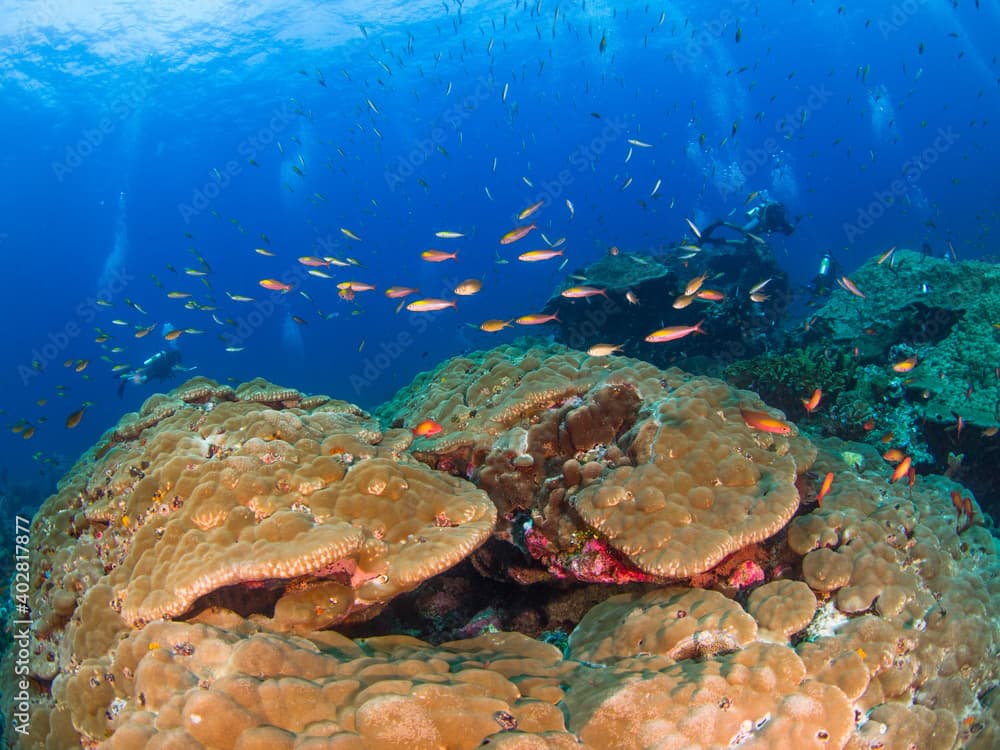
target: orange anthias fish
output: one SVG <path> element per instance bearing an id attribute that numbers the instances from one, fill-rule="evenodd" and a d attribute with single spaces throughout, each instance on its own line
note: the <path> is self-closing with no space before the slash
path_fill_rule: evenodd
<path id="1" fill-rule="evenodd" d="M 866 295 L 864 295 L 854 283 L 853 281 L 846 276 L 843 276 L 837 279 L 837 284 L 850 293 L 861 298 L 866 299 Z"/>
<path id="2" fill-rule="evenodd" d="M 302 256 L 298 258 L 298 262 L 304 265 L 312 267 L 326 267 L 330 265 L 330 261 L 323 258 L 311 256 Z"/>
<path id="3" fill-rule="evenodd" d="M 442 310 L 449 307 L 457 308 L 457 300 L 447 300 L 431 298 L 427 298 L 414 301 L 406 305 L 406 309 L 413 312 L 428 312 Z"/>
<path id="4" fill-rule="evenodd" d="M 338 283 L 337 287 L 341 290 L 347 290 L 353 292 L 371 291 L 375 289 L 375 286 L 367 283 L 354 281 L 346 281 Z"/>
<path id="5" fill-rule="evenodd" d="M 561 296 L 572 299 L 584 298 L 597 295 L 602 295 L 607 298 L 606 290 L 587 286 L 576 286 L 564 290 L 560 292 Z"/>
<path id="6" fill-rule="evenodd" d="M 441 262 L 447 260 L 457 260 L 457 252 L 450 253 L 435 249 L 430 249 L 421 253 L 421 258 L 426 261 L 433 262 Z"/>
<path id="7" fill-rule="evenodd" d="M 706 334 L 701 326 L 704 321 L 703 319 L 693 326 L 677 326 L 660 329 L 648 335 L 644 340 L 649 343 L 659 343 L 673 341 L 687 336 L 692 333 Z"/>
<path id="8" fill-rule="evenodd" d="M 518 220 L 524 220 L 532 215 L 540 208 L 544 205 L 544 199 L 533 204 L 526 208 L 518 214 Z"/>
<path id="9" fill-rule="evenodd" d="M 530 314 L 519 317 L 515 319 L 515 323 L 522 325 L 539 325 L 554 321 L 555 322 L 560 322 L 557 316 L 557 312 L 550 315 L 544 314 Z"/>
<path id="10" fill-rule="evenodd" d="M 65 426 L 69 429 L 73 429 L 79 424 L 88 405 L 86 405 L 69 415 L 66 420 Z"/>
<path id="11" fill-rule="evenodd" d="M 962 513 L 963 503 L 962 496 L 958 491 L 953 489 L 950 493 L 951 500 L 957 514 L 957 520 L 960 521 Z"/>
<path id="12" fill-rule="evenodd" d="M 886 251 L 880 255 L 877 261 L 877 264 L 881 264 L 890 258 L 893 254 L 897 246 L 892 246 Z"/>
<path id="13" fill-rule="evenodd" d="M 418 288 L 400 287 L 393 286 L 388 289 L 384 292 L 387 297 L 391 299 L 396 299 L 404 297 L 417 292 Z"/>
<path id="14" fill-rule="evenodd" d="M 911 356 L 901 361 L 897 362 L 892 365 L 893 370 L 898 373 L 905 373 L 911 371 L 917 364 L 918 360 L 916 355 L 911 355 Z"/>
<path id="15" fill-rule="evenodd" d="M 749 410 L 743 409 L 741 406 L 740 410 L 742 418 L 747 426 L 762 432 L 784 435 L 790 434 L 793 429 L 792 425 L 784 421 L 772 416 L 766 412 Z"/>
<path id="16" fill-rule="evenodd" d="M 908 474 L 911 466 L 911 457 L 905 456 L 895 469 L 890 478 L 890 483 L 894 483 Z"/>
<path id="17" fill-rule="evenodd" d="M 497 319 L 491 319 L 483 322 L 479 327 L 483 332 L 497 332 L 505 328 L 510 327 L 511 323 L 510 322 Z"/>
<path id="18" fill-rule="evenodd" d="M 432 419 L 425 419 L 411 430 L 414 436 L 419 437 L 431 437 L 440 433 L 443 429 L 441 424 Z"/>
<path id="19" fill-rule="evenodd" d="M 899 448 L 889 448 L 882 456 L 883 459 L 888 462 L 893 464 L 897 464 L 905 459 L 906 457 L 905 453 Z"/>
<path id="20" fill-rule="evenodd" d="M 829 491 L 831 487 L 834 477 L 834 472 L 828 472 L 823 481 L 820 489 L 817 495 L 817 502 L 821 508 L 822 506 L 822 501 Z"/>
<path id="21" fill-rule="evenodd" d="M 518 256 L 518 260 L 528 262 L 532 262 L 548 260 L 564 254 L 562 250 L 543 250 L 534 250 L 523 253 Z"/>
<path id="22" fill-rule="evenodd" d="M 811 414 L 818 406 L 822 397 L 822 391 L 820 388 L 816 388 L 811 397 L 807 400 L 802 400 L 803 405 L 807 413 Z"/>
<path id="23" fill-rule="evenodd" d="M 453 291 L 456 294 L 462 296 L 468 296 L 476 294 L 482 289 L 482 280 L 471 278 L 465 280 L 457 285 Z"/>
<path id="24" fill-rule="evenodd" d="M 518 227 L 503 235 L 503 236 L 500 240 L 500 244 L 506 245 L 520 240 L 533 230 L 537 229 L 536 224 L 532 223 L 529 225 Z"/>
<path id="25" fill-rule="evenodd" d="M 708 276 L 707 272 L 690 280 L 685 287 L 684 295 L 691 296 L 695 294 L 702 286 Z"/>
<path id="26" fill-rule="evenodd" d="M 675 298 L 671 305 L 675 309 L 683 309 L 690 305 L 696 297 L 691 294 L 682 294 Z"/>
<path id="27" fill-rule="evenodd" d="M 586 351 L 589 356 L 600 357 L 607 356 L 617 351 L 622 351 L 622 347 L 618 345 L 604 343 L 600 343 L 592 346 Z"/>
<path id="28" fill-rule="evenodd" d="M 292 286 L 275 279 L 267 278 L 259 281 L 259 285 L 264 288 L 273 291 L 284 293 L 291 291 Z"/>
<path id="29" fill-rule="evenodd" d="M 726 296 L 724 292 L 718 290 L 701 288 L 698 291 L 695 296 L 699 299 L 711 301 L 722 301 Z"/>

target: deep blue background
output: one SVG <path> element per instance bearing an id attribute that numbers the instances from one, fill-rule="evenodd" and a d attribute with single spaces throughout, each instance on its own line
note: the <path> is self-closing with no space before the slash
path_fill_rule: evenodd
<path id="1" fill-rule="evenodd" d="M 684 235 L 686 216 L 702 224 L 731 212 L 741 218 L 749 192 L 764 190 L 804 218 L 796 234 L 773 243 L 794 282 L 808 281 L 824 251 L 834 250 L 847 271 L 892 245 L 919 247 L 925 240 L 941 255 L 950 240 L 960 259 L 992 255 L 998 203 L 996 129 L 999 67 L 994 52 L 1000 17 L 996 2 L 845 3 L 773 2 L 629 4 L 588 3 L 410 3 L 353 11 L 345 3 L 229 4 L 209 11 L 110 2 L 93 13 L 49 3 L 29 11 L 12 2 L 4 11 L 0 225 L 6 319 L 0 383 L 5 427 L 27 419 L 38 431 L 27 441 L 7 428 L 0 439 L 4 488 L 46 492 L 79 454 L 156 388 L 129 384 L 122 402 L 116 398 L 112 363 L 137 364 L 163 346 L 162 324 L 205 330 L 179 339 L 185 363 L 218 380 L 261 377 L 309 392 L 324 392 L 370 408 L 446 357 L 508 340 L 525 329 L 485 335 L 476 328 L 485 318 L 509 318 L 538 310 L 565 276 L 616 246 L 644 253 Z M 398 314 L 381 292 L 392 284 L 418 286 L 422 296 L 445 296 L 466 277 L 483 277 L 484 291 L 437 315 Z M 498 243 L 523 208 L 544 197 L 547 205 L 533 217 L 550 240 L 565 236 L 568 262 L 518 263 L 517 253 L 545 246 L 537 233 L 508 248 Z M 267 316 L 234 354 L 218 336 L 237 330 L 164 295 L 166 290 L 191 291 L 202 304 L 213 294 L 218 318 L 250 321 L 255 305 L 230 302 L 224 292 L 254 296 Z M 304 276 L 300 255 L 353 256 L 364 267 L 332 270 L 336 281 Z M 89 308 L 106 268 L 130 279 L 109 308 Z M 75 325 L 79 333 L 56 348 L 42 375 L 29 370 L 37 351 Z M 335 283 L 349 278 L 378 286 L 350 303 L 338 299 Z M 458 263 L 426 264 L 418 255 L 430 246 L 459 252 Z M 295 278 L 295 290 L 283 296 L 258 287 L 264 277 Z M 211 290 L 182 270 L 199 264 L 189 247 L 209 261 Z M 161 324 L 143 340 L 109 321 L 119 316 L 131 325 Z M 65 417 L 87 400 L 95 402 L 74 431 L 64 428 Z M 872 205 L 877 218 L 857 234 L 848 231 Z M 63 366 L 64 359 L 90 359 L 82 375 Z M 115 336 L 103 348 L 94 342 L 96 325 Z M 463 240 L 436 239 L 436 230 L 463 231 Z M 145 317 L 124 305 L 126 296 L 149 311 Z M 359 244 L 340 234 L 342 226 L 364 238 Z M 631 150 L 629 137 L 654 145 Z M 194 211 L 199 193 L 212 199 Z"/>

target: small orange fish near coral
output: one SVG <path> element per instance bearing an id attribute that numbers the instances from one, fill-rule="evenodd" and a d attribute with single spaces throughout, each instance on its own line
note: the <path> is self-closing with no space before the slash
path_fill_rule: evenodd
<path id="1" fill-rule="evenodd" d="M 497 319 L 491 319 L 483 322 L 479 327 L 483 332 L 496 332 L 511 326 L 510 321 L 505 321 Z"/>
<path id="2" fill-rule="evenodd" d="M 828 472 L 823 481 L 817 497 L 817 502 L 821 508 L 822 506 L 822 501 L 831 488 L 834 477 L 834 472 Z"/>
<path id="3" fill-rule="evenodd" d="M 421 437 L 431 437 L 440 433 L 443 429 L 441 424 L 432 419 L 425 419 L 411 430 L 414 436 Z"/>
<path id="4" fill-rule="evenodd" d="M 893 464 L 897 464 L 903 460 L 906 457 L 904 452 L 898 448 L 891 448 L 884 453 L 882 457 L 886 461 Z"/>
<path id="5" fill-rule="evenodd" d="M 866 297 L 849 277 L 845 276 L 841 276 L 837 281 L 838 285 L 853 295 L 865 299 Z"/>
<path id="6" fill-rule="evenodd" d="M 776 418 L 765 412 L 746 410 L 741 407 L 740 411 L 745 424 L 754 429 L 763 432 L 786 435 L 792 433 L 792 426 L 788 423 L 782 420 Z"/>
<path id="7" fill-rule="evenodd" d="M 803 405 L 807 413 L 812 413 L 818 406 L 822 397 L 822 391 L 820 388 L 816 388 L 811 397 L 807 400 L 802 400 Z"/>
<path id="8" fill-rule="evenodd" d="M 910 469 L 911 465 L 911 457 L 905 456 L 897 466 L 890 478 L 890 482 L 894 483 L 903 477 L 906 476 Z"/>

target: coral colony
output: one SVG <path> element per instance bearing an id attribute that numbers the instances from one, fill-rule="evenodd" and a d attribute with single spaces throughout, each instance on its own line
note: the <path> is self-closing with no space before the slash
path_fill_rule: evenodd
<path id="1" fill-rule="evenodd" d="M 472 353 L 421 375 L 373 416 L 346 402 L 254 381 L 232 388 L 199 377 L 127 415 L 78 462 L 32 523 L 34 647 L 30 660 L 30 732 L 20 747 L 163 748 L 502 748 L 780 747 L 811 748 L 990 748 L 1000 746 L 998 631 L 992 618 L 1000 603 L 997 550 L 974 497 L 949 477 L 908 475 L 891 482 L 892 468 L 870 444 L 808 438 L 752 393 L 715 380 L 622 357 L 609 369 L 606 359 L 552 344 Z M 16 692 L 2 686 L 8 710 Z"/>

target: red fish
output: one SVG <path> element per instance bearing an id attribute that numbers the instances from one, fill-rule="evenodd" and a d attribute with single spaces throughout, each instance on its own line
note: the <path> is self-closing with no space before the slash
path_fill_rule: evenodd
<path id="1" fill-rule="evenodd" d="M 822 501 L 829 491 L 831 487 L 834 477 L 834 472 L 828 472 L 823 481 L 817 497 L 817 502 L 821 508 L 822 506 Z"/>
<path id="2" fill-rule="evenodd" d="M 956 522 L 960 522 L 963 512 L 963 501 L 960 493 L 956 490 L 952 490 L 950 494 L 952 503 L 957 515 Z"/>
<path id="3" fill-rule="evenodd" d="M 442 425 L 433 419 L 425 419 L 411 430 L 414 436 L 419 437 L 431 437 L 440 433 L 443 429 Z"/>
<path id="4" fill-rule="evenodd" d="M 906 455 L 897 466 L 890 478 L 890 482 L 894 483 L 903 477 L 906 476 L 910 469 L 911 465 L 911 457 Z"/>

